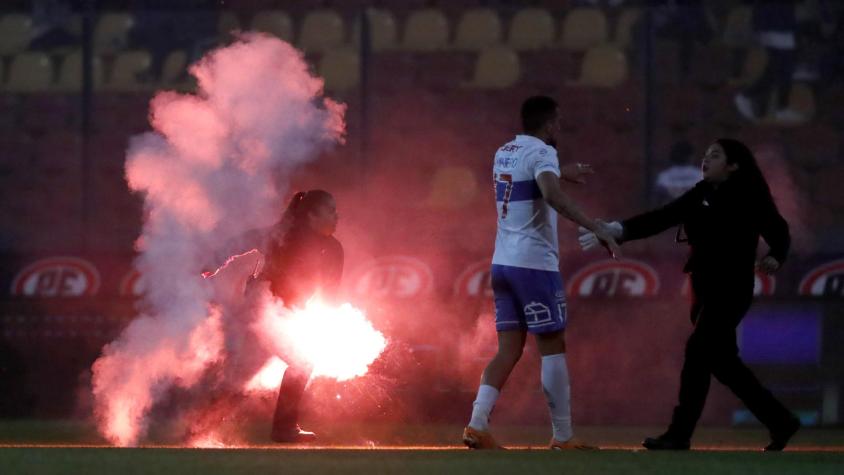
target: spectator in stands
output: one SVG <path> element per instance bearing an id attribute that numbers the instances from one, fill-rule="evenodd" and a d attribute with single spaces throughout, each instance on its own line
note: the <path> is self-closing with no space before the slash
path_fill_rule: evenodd
<path id="1" fill-rule="evenodd" d="M 788 108 L 788 103 L 792 79 L 795 67 L 797 41 L 796 36 L 797 24 L 794 1 L 790 0 L 768 0 L 754 2 L 752 22 L 757 41 L 766 49 L 768 59 L 764 72 L 757 81 L 735 95 L 734 100 L 736 107 L 742 116 L 749 120 L 754 120 L 765 114 L 768 100 L 773 90 L 776 89 L 776 97 L 774 118 L 779 121 L 788 122 L 801 121 L 805 119 L 799 112 Z"/>
<path id="2" fill-rule="evenodd" d="M 690 189 L 702 179 L 700 168 L 692 164 L 694 157 L 694 148 L 690 142 L 684 139 L 675 143 L 671 149 L 669 159 L 671 165 L 658 174 L 655 187 L 656 203 L 661 204 L 677 198 Z"/>

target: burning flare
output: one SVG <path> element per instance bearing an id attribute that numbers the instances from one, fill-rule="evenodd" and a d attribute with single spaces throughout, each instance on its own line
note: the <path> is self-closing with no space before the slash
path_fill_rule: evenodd
<path id="1" fill-rule="evenodd" d="M 312 299 L 301 309 L 288 310 L 280 300 L 271 300 L 264 309 L 263 316 L 259 323 L 261 329 L 258 333 L 271 339 L 268 346 L 275 349 L 281 358 L 300 362 L 314 367 L 312 377 L 324 377 L 345 381 L 366 374 L 370 365 L 383 351 L 387 343 L 385 337 L 371 325 L 362 311 L 347 303 L 336 307 L 328 305 L 318 299 Z M 249 383 L 249 387 L 264 387 L 271 382 L 274 390 L 277 386 L 283 367 L 278 359 L 271 359 Z"/>

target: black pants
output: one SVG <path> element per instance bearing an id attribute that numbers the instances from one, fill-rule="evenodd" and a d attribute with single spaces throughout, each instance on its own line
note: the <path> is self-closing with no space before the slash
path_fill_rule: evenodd
<path id="1" fill-rule="evenodd" d="M 280 385 L 277 403 L 273 418 L 272 433 L 282 435 L 295 429 L 298 421 L 300 403 L 312 371 L 312 367 L 291 365 L 287 368 L 284 374 Z"/>
<path id="2" fill-rule="evenodd" d="M 693 294 L 691 317 L 694 329 L 687 342 L 679 394 L 679 403 L 675 408 L 667 435 L 673 438 L 685 440 L 690 439 L 704 407 L 712 376 L 730 389 L 769 430 L 776 431 L 790 421 L 793 416 L 758 380 L 739 358 L 736 340 L 736 328 L 750 306 L 753 289 L 753 277 L 742 271 L 740 279 L 721 273 L 717 276 L 692 274 L 691 279 Z"/>

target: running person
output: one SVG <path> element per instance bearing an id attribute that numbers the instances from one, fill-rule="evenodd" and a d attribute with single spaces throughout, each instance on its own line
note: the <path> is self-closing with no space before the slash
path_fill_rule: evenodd
<path id="1" fill-rule="evenodd" d="M 335 200 L 330 193 L 322 190 L 295 193 L 281 221 L 274 229 L 275 236 L 268 247 L 266 263 L 259 279 L 269 281 L 270 289 L 275 296 L 281 298 L 287 308 L 302 307 L 315 293 L 330 300 L 336 298 L 344 263 L 343 247 L 334 236 L 338 219 Z M 316 439 L 315 433 L 302 430 L 298 425 L 299 406 L 312 370 L 309 366 L 290 361 L 281 381 L 272 427 L 272 440 L 279 442 L 309 442 Z"/>
<path id="2" fill-rule="evenodd" d="M 521 116 L 524 134 L 499 148 L 495 156 L 493 168 L 498 215 L 497 233 L 491 271 L 494 294 L 498 351 L 484 371 L 469 423 L 463 433 L 463 441 L 468 447 L 476 449 L 495 449 L 500 447 L 489 432 L 489 416 L 503 386 L 522 354 L 527 332 L 534 333 L 541 356 L 541 384 L 550 409 L 553 432 L 550 447 L 557 449 L 585 449 L 589 447 L 574 439 L 571 422 L 569 380 L 565 354 L 566 303 L 559 268 L 559 257 L 556 219 L 557 213 L 597 233 L 614 252 L 618 246 L 605 228 L 584 215 L 576 204 L 560 189 L 561 176 L 580 183 L 583 174 L 591 172 L 588 166 L 578 164 L 561 174 L 556 151 L 552 145 L 559 130 L 559 111 L 555 100 L 544 96 L 528 98 L 522 105 Z"/>
<path id="3" fill-rule="evenodd" d="M 770 246 L 770 252 L 755 266 L 761 271 L 771 274 L 780 268 L 788 252 L 790 241 L 788 225 L 777 210 L 767 183 L 750 150 L 741 142 L 730 139 L 718 139 L 708 149 L 702 163 L 703 180 L 688 192 L 661 208 L 609 225 L 610 230 L 620 242 L 646 238 L 680 224 L 685 230 L 691 253 L 683 271 L 689 272 L 693 297 L 690 316 L 694 329 L 686 344 L 685 357 L 680 379 L 679 404 L 675 407 L 669 429 L 661 436 L 644 439 L 643 445 L 650 450 L 686 450 L 705 403 L 712 376 L 729 388 L 770 431 L 771 441 L 765 451 L 782 451 L 800 426 L 799 420 L 766 389 L 740 359 L 736 342 L 736 328 L 749 309 L 753 296 L 755 259 L 760 234 Z M 585 250 L 598 244 L 596 238 L 582 229 L 580 243 Z"/>

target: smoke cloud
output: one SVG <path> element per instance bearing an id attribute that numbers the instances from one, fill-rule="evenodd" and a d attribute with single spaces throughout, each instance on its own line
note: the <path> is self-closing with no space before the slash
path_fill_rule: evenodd
<path id="1" fill-rule="evenodd" d="M 248 314 L 255 303 L 235 301 L 235 292 L 258 263 L 258 253 L 248 254 L 227 266 L 228 272 L 205 280 L 201 272 L 217 267 L 219 258 L 247 231 L 269 227 L 279 218 L 291 173 L 331 145 L 343 142 L 345 106 L 323 97 L 323 80 L 311 75 L 301 53 L 283 41 L 259 34 L 245 34 L 232 44 L 211 52 L 189 69 L 199 82 L 196 94 L 160 92 L 150 102 L 150 122 L 154 131 L 132 138 L 126 158 L 126 179 L 132 190 L 143 194 L 145 217 L 142 235 L 135 243 L 139 256 L 134 264 L 147 284 L 139 315 L 117 340 L 106 346 L 93 368 L 93 391 L 100 430 L 114 445 L 136 445 L 146 432 L 150 411 L 172 388 L 189 388 L 207 381 L 209 371 L 223 366 L 218 381 L 240 372 L 221 364 L 228 359 L 244 366 L 259 366 L 266 360 L 248 355 L 239 355 L 238 333 L 227 328 L 246 328 L 249 322 L 234 321 L 241 315 Z M 239 375 L 248 379 L 255 373 Z"/>

